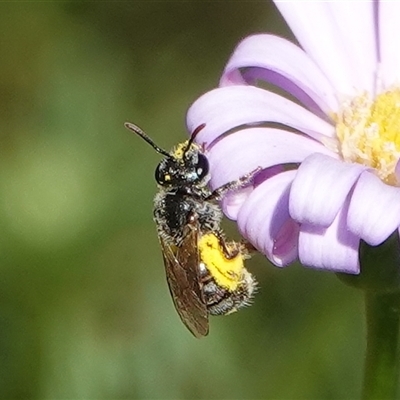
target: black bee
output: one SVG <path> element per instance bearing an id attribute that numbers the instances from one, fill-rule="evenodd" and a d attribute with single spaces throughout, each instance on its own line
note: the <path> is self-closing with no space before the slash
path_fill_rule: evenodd
<path id="1" fill-rule="evenodd" d="M 222 212 L 218 203 L 226 192 L 249 185 L 258 169 L 233 182 L 228 183 L 213 191 L 206 186 L 209 180 L 209 163 L 202 149 L 194 141 L 197 134 L 205 125 L 201 125 L 194 131 L 189 140 L 176 146 L 170 153 L 159 147 L 138 127 L 131 123 L 124 123 L 127 128 L 140 136 L 165 158 L 159 163 L 155 171 L 155 178 L 159 186 L 159 191 L 154 198 L 154 217 L 161 246 L 168 284 L 175 307 L 182 321 L 195 337 L 201 337 L 208 334 L 209 326 L 208 315 L 225 315 L 235 311 L 249 304 L 257 286 L 255 279 L 244 266 L 244 260 L 250 256 L 246 244 L 226 240 L 220 225 L 222 218 Z"/>

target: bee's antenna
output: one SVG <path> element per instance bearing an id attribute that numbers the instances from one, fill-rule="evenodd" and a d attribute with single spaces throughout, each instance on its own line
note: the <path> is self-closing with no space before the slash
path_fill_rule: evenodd
<path id="1" fill-rule="evenodd" d="M 147 136 L 143 130 L 133 123 L 127 122 L 123 125 L 131 131 L 137 134 L 153 147 L 157 152 L 167 157 L 171 158 L 171 156 L 168 152 L 161 148 L 156 145 L 149 136 Z"/>
<path id="2" fill-rule="evenodd" d="M 184 156 L 191 146 L 198 133 L 207 125 L 204 123 L 195 128 L 195 129 L 192 133 L 190 139 L 189 139 L 186 147 L 183 153 L 183 158 Z"/>

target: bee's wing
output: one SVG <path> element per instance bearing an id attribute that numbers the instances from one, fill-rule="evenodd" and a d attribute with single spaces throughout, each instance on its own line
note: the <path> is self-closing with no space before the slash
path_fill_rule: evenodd
<path id="1" fill-rule="evenodd" d="M 186 226 L 188 230 L 180 247 L 170 246 L 160 237 L 168 285 L 174 302 L 175 307 L 182 321 L 195 337 L 199 338 L 208 335 L 208 312 L 201 287 L 199 266 L 198 237 L 197 229 L 191 226 Z"/>

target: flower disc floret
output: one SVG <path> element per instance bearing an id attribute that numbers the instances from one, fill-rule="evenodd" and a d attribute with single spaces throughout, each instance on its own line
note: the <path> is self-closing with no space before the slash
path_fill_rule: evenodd
<path id="1" fill-rule="evenodd" d="M 375 169 L 377 175 L 388 184 L 398 185 L 399 183 L 396 177 L 395 170 L 400 154 L 400 87 L 379 94 L 373 101 L 370 95 L 366 92 L 344 103 L 341 110 L 336 117 L 337 124 L 336 129 L 340 144 L 340 150 L 345 161 L 356 162 Z"/>

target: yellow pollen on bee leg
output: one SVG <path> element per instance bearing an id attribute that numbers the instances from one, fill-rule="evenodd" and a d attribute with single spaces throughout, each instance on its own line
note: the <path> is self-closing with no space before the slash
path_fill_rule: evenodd
<path id="1" fill-rule="evenodd" d="M 200 254 L 200 259 L 205 265 L 211 275 L 219 286 L 226 288 L 230 291 L 234 291 L 238 286 L 242 279 L 244 266 L 244 261 L 245 255 L 240 251 L 234 258 L 228 258 L 221 246 L 219 238 L 212 232 L 201 237 L 199 240 L 198 246 Z M 237 249 L 240 244 L 233 242 L 227 242 L 228 249 L 231 250 Z"/>
<path id="2" fill-rule="evenodd" d="M 386 183 L 396 186 L 400 184 L 396 178 L 395 170 L 400 154 L 400 88 L 394 88 L 376 96 L 373 100 L 368 93 L 364 93 L 344 103 L 341 110 L 336 116 L 336 130 L 340 145 L 339 151 L 345 161 L 359 163 L 375 169 L 377 175 Z"/>

